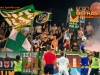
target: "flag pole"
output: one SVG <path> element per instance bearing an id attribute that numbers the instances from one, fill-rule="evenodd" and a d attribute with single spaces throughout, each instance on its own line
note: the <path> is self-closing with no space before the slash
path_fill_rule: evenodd
<path id="1" fill-rule="evenodd" d="M 69 7 L 67 17 L 66 24 L 65 28 L 67 28 L 67 23 L 69 22 L 70 14 L 70 9 Z"/>
<path id="2" fill-rule="evenodd" d="M 33 60 L 33 47 L 32 43 L 33 39 L 33 32 L 31 30 L 31 50 L 30 48 L 31 56 L 31 63 L 33 63 L 32 58 Z M 31 64 L 31 75 L 33 75 L 33 64 Z M 31 28 L 33 28 L 33 19 L 31 19 Z"/>

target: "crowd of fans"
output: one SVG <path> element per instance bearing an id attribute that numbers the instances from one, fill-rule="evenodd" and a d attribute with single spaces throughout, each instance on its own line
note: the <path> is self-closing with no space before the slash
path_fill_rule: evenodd
<path id="1" fill-rule="evenodd" d="M 2 22 L 0 25 L 0 51 L 4 51 L 5 50 L 4 47 L 6 43 L 6 41 L 9 35 L 10 35 L 11 29 L 8 24 L 5 23 L 7 22 Z"/>
<path id="2" fill-rule="evenodd" d="M 68 25 L 67 27 L 63 22 L 61 25 L 57 26 L 55 22 L 53 25 L 46 23 L 43 25 L 34 25 L 33 27 L 27 28 L 22 28 L 21 32 L 24 34 L 32 45 L 33 47 L 33 51 L 36 51 L 37 52 L 41 50 L 44 51 L 48 50 L 46 49 L 47 45 L 51 45 L 51 46 L 55 51 L 56 53 L 62 51 L 76 52 L 80 52 L 81 50 L 80 51 L 80 46 L 83 42 L 81 41 L 85 41 L 83 39 L 85 36 L 87 39 L 86 43 L 87 42 L 88 44 L 90 38 L 91 39 L 94 35 L 94 29 L 89 21 L 88 20 L 86 27 L 83 26 L 83 24 L 80 24 L 80 26 L 79 30 L 76 30 L 68 29 Z M 6 49 L 4 47 L 6 43 L 7 39 L 9 36 L 12 29 L 6 22 L 2 22 L 0 25 L 0 51 L 5 51 Z"/>
<path id="3" fill-rule="evenodd" d="M 89 40 L 92 38 L 93 38 L 94 34 L 94 29 L 89 21 L 88 23 L 87 21 L 87 24 L 85 28 L 84 28 L 83 24 L 80 24 L 80 26 L 79 30 L 75 30 L 69 29 L 63 22 L 62 24 L 58 26 L 54 23 L 55 24 L 51 25 L 47 23 L 43 25 L 36 25 L 32 27 L 29 28 L 25 27 L 27 28 L 22 28 L 21 32 L 25 35 L 31 44 L 32 44 L 33 48 L 32 47 L 33 52 L 37 52 L 42 51 L 44 54 L 44 51 L 47 51 L 47 46 L 49 45 L 56 53 L 61 51 L 76 52 L 81 52 L 81 50 L 84 54 L 84 51 L 79 49 L 81 48 L 80 47 L 82 44 L 90 42 Z M 4 48 L 8 37 L 9 37 L 10 33 L 12 29 L 8 24 L 5 23 L 7 22 L 2 22 L 0 26 L 0 51 L 5 51 L 6 49 Z M 41 66 L 39 62 L 39 67 Z M 84 39 L 85 37 L 85 41 Z"/>
<path id="4" fill-rule="evenodd" d="M 75 30 L 69 29 L 66 27 L 64 26 L 66 26 L 63 22 L 61 25 L 57 26 L 55 22 L 53 25 L 50 25 L 47 23 L 43 25 L 36 25 L 32 27 L 34 28 L 23 28 L 21 31 L 28 39 L 33 46 L 33 51 L 39 51 L 41 49 L 44 51 L 46 51 L 46 47 L 47 45 L 51 45 L 53 49 L 54 48 L 57 51 L 62 50 L 66 50 L 71 52 L 74 51 L 80 51 L 80 46 L 82 39 L 85 35 L 85 33 L 87 38 L 88 38 L 92 36 L 93 32 L 93 28 L 90 23 L 91 22 L 88 22 L 86 28 L 84 29 L 82 24 L 80 24 L 80 28 L 79 30 Z M 4 48 L 6 41 L 5 41 L 8 37 L 11 31 L 11 28 L 4 22 L 2 22 L 0 26 L 0 51 L 3 51 L 4 49 Z M 33 36 L 31 34 L 32 32 Z"/>

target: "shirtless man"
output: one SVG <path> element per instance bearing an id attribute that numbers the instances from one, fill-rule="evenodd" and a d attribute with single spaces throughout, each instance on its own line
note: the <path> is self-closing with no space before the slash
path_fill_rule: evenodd
<path id="1" fill-rule="evenodd" d="M 54 35 L 53 39 L 51 43 L 51 47 L 53 47 L 55 51 L 56 50 L 57 52 L 58 46 L 58 41 L 61 39 L 62 35 L 61 33 L 61 36 L 57 39 L 55 35 Z"/>

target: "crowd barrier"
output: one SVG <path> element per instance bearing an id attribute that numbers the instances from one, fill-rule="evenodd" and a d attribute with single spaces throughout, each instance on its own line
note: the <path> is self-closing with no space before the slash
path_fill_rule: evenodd
<path id="1" fill-rule="evenodd" d="M 16 60 L 16 56 L 19 55 L 21 56 L 21 60 L 23 61 L 22 68 L 22 74 L 24 75 L 28 75 L 32 73 L 34 74 L 32 75 L 39 75 L 38 72 L 38 68 L 43 68 L 42 63 L 41 65 L 42 53 L 40 50 L 40 53 L 34 52 L 0 52 L 0 75 L 14 75 L 14 70 L 13 72 L 14 66 L 13 67 L 14 63 L 12 62 Z M 68 57 L 70 61 L 69 61 L 71 66 L 70 67 L 69 71 L 70 75 L 80 75 L 81 69 L 80 65 L 79 67 L 80 60 L 79 62 L 80 58 L 78 54 L 67 54 L 67 58 Z M 61 55 L 57 55 L 57 58 L 61 57 L 59 56 Z M 43 75 L 43 72 L 40 74 Z"/>
<path id="2" fill-rule="evenodd" d="M 17 55 L 20 55 L 23 62 L 22 71 L 22 73 L 25 75 L 26 73 L 26 75 L 31 73 L 31 69 L 34 70 L 32 72 L 34 75 L 38 75 L 38 68 L 41 68 L 43 74 L 43 68 L 41 60 L 43 55 L 41 51 L 39 53 L 33 52 L 1 52 L 0 55 L 0 72 L 1 74 L 0 75 L 6 75 L 4 74 L 3 73 L 4 70 L 6 74 L 8 70 L 8 73 L 9 71 L 8 75 L 14 75 L 13 68 L 13 61 L 17 60 L 15 59 Z M 78 73 L 79 72 L 79 68 L 78 71 L 76 69 L 78 68 L 75 68 L 76 67 L 80 68 L 80 60 L 79 62 L 80 59 L 79 54 L 67 54 L 68 60 L 69 58 L 70 66 L 70 75 L 72 75 L 72 73 L 76 74 L 74 72 Z M 57 54 L 57 58 L 61 57 L 60 56 L 60 54 Z M 73 68 L 73 66 L 74 67 L 74 71 Z"/>
<path id="3" fill-rule="evenodd" d="M 25 74 L 23 75 L 32 73 L 38 75 L 38 53 L 34 52 L 1 52 L 0 55 L 0 72 L 1 74 L 0 75 L 6 75 L 7 74 L 7 70 L 9 75 L 14 75 L 13 68 L 14 70 L 14 63 L 12 63 L 16 60 L 16 56 L 19 55 L 20 55 L 23 62 L 22 65 L 22 73 Z M 3 72 L 4 70 L 5 74 L 3 74 Z"/>

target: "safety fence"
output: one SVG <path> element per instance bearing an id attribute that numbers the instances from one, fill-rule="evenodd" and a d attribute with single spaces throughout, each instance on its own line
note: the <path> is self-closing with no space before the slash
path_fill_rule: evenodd
<path id="1" fill-rule="evenodd" d="M 33 73 L 34 75 L 38 75 L 38 53 L 34 52 L 1 52 L 0 55 L 0 72 L 1 74 L 0 75 L 7 75 L 5 74 L 10 75 L 14 75 L 13 68 L 14 70 L 14 61 L 16 60 L 16 56 L 19 55 L 21 56 L 21 59 L 23 63 L 22 64 L 22 72 L 24 75 L 27 74 Z M 6 73 L 9 72 L 8 74 Z"/>
<path id="2" fill-rule="evenodd" d="M 19 55 L 21 56 L 21 60 L 23 61 L 22 68 L 22 73 L 25 75 L 27 75 L 28 73 L 28 75 L 32 73 L 34 75 L 39 75 L 39 68 L 41 70 L 41 74 L 43 74 L 43 70 L 42 61 L 41 62 L 43 54 L 40 50 L 39 52 L 0 52 L 0 72 L 1 74 L 0 75 L 14 75 L 13 68 L 14 70 L 14 65 L 13 67 L 14 63 L 12 63 L 16 60 L 16 56 Z M 76 69 L 74 70 L 71 68 L 75 67 L 73 68 L 77 67 L 81 67 L 79 66 L 80 62 L 79 59 L 80 61 L 79 54 L 73 54 L 75 55 L 71 54 L 67 54 L 67 56 L 70 61 L 71 66 L 70 67 L 70 72 L 71 74 L 73 70 L 73 72 L 76 71 Z M 57 58 L 61 57 L 59 56 L 61 55 L 57 53 Z M 79 70 L 80 69 L 77 70 L 78 72 Z"/>
<path id="3" fill-rule="evenodd" d="M 41 74 L 43 74 L 43 70 L 42 61 L 41 60 L 43 55 L 41 51 L 37 52 L 39 53 L 35 52 L 27 52 L 23 51 L 25 52 L 0 52 L 0 72 L 1 74 L 0 75 L 14 75 L 13 68 L 14 70 L 14 65 L 13 67 L 14 63 L 12 63 L 16 60 L 16 56 L 19 55 L 21 56 L 21 59 L 23 63 L 22 66 L 22 71 L 23 75 L 31 74 L 32 73 L 34 75 L 39 75 L 39 71 L 38 73 L 39 69 L 41 69 Z M 75 59 L 78 60 L 76 59 L 80 60 L 77 58 L 79 58 L 77 54 L 76 55 L 70 54 L 66 56 L 69 58 L 70 62 L 71 66 L 70 69 L 70 72 L 71 74 L 73 69 L 71 69 L 73 67 L 79 67 L 77 63 L 79 61 L 74 61 Z M 57 54 L 57 58 L 61 57 L 60 56 L 60 54 Z M 74 56 L 74 58 L 70 58 L 70 57 Z"/>
<path id="4" fill-rule="evenodd" d="M 14 68 L 14 63 L 12 63 L 16 60 L 16 56 L 19 55 L 21 56 L 21 59 L 23 63 L 22 64 L 22 74 L 25 75 L 43 75 L 43 71 L 42 60 L 41 62 L 42 56 L 43 56 L 41 50 L 39 53 L 35 52 L 28 52 L 22 51 L 24 52 L 0 52 L 0 75 L 14 75 L 14 70 L 13 72 Z M 69 60 L 70 64 L 69 71 L 70 75 L 80 75 L 81 70 L 80 61 L 79 62 L 80 58 L 79 54 L 67 54 L 67 56 Z M 58 73 L 55 68 L 55 72 L 54 75 Z M 57 58 L 61 57 L 59 56 L 61 55 L 57 54 Z M 41 74 L 39 74 L 39 69 L 41 69 Z"/>

